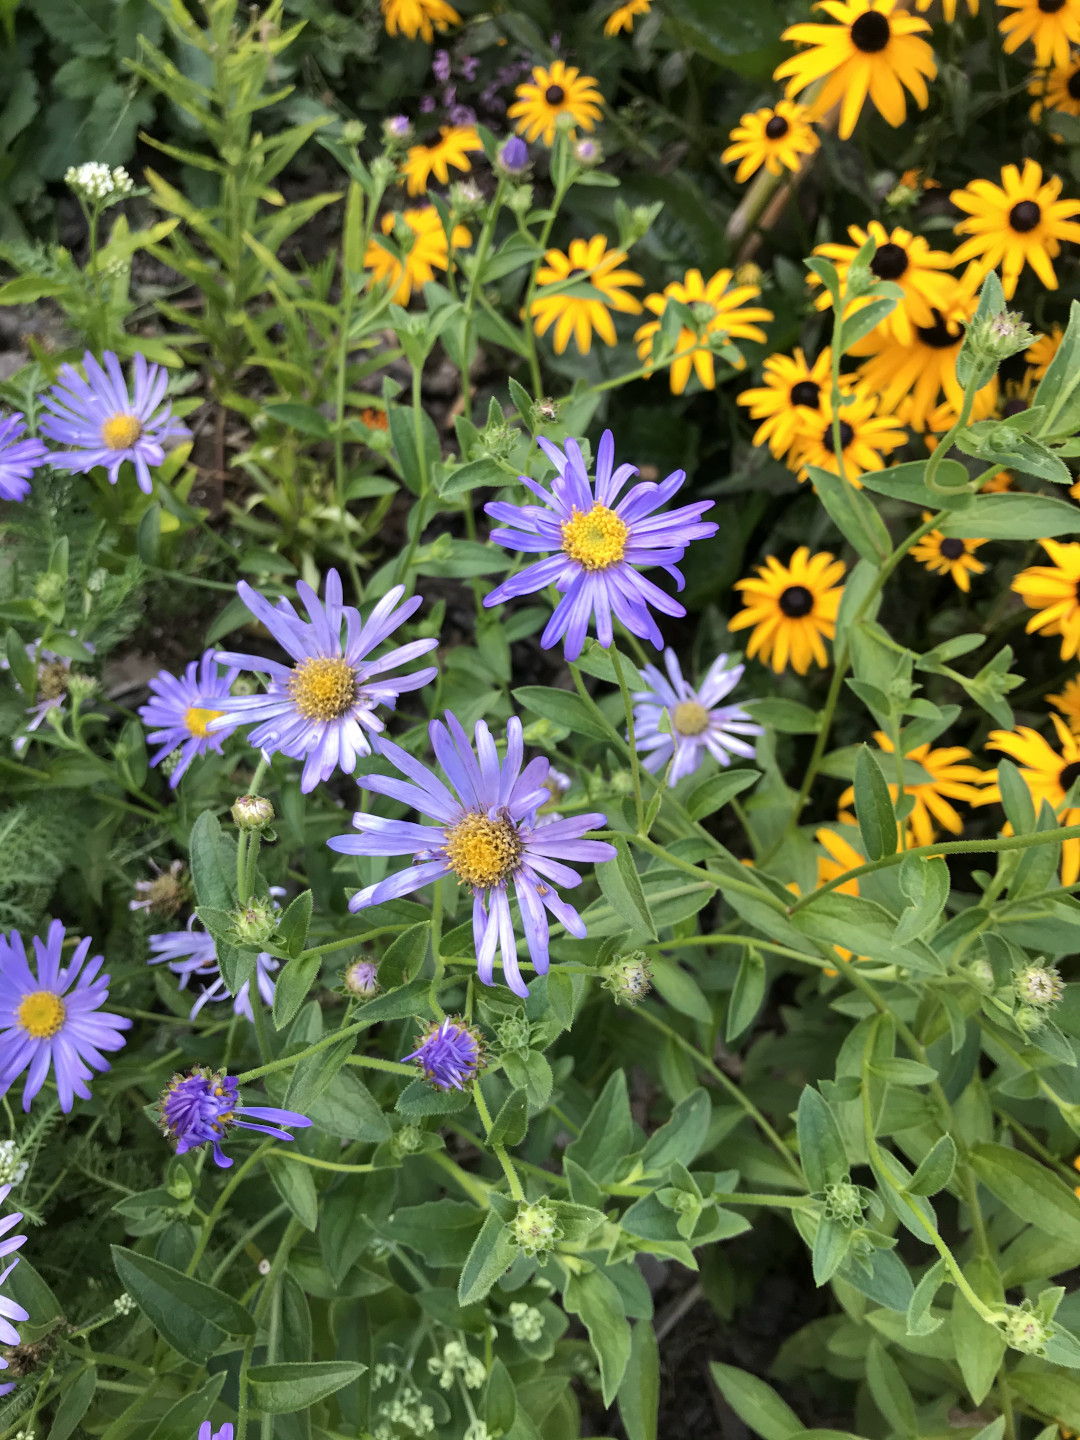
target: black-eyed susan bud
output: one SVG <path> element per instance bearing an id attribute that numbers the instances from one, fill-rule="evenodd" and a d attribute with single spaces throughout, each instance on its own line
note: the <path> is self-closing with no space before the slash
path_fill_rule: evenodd
<path id="1" fill-rule="evenodd" d="M 256 795 L 243 795 L 237 797 L 231 809 L 231 814 L 234 822 L 241 831 L 263 831 L 272 825 L 275 819 L 275 812 L 272 804 L 267 798 Z"/>
<path id="2" fill-rule="evenodd" d="M 633 951 L 616 959 L 604 972 L 603 986 L 611 992 L 618 1004 L 637 1005 L 651 990 L 651 966 L 647 955 L 641 951 Z"/>
<path id="3" fill-rule="evenodd" d="M 248 947 L 265 943 L 275 931 L 277 924 L 277 917 L 270 901 L 252 900 L 248 906 L 239 908 L 232 912 L 232 926 L 237 942 Z"/>
<path id="4" fill-rule="evenodd" d="M 1052 968 L 1039 965 L 1028 965 L 1014 977 L 1014 987 L 1017 999 L 1023 1005 L 1044 1009 L 1052 1007 L 1060 1003 L 1064 992 L 1064 984 L 1058 972 Z"/>
<path id="5" fill-rule="evenodd" d="M 516 1215 L 509 1225 L 511 1236 L 521 1251 L 529 1258 L 552 1251 L 562 1237 L 563 1232 L 551 1203 L 545 1196 L 532 1203 L 520 1202 Z"/>
<path id="6" fill-rule="evenodd" d="M 369 168 L 374 183 L 381 188 L 387 187 L 395 178 L 398 172 L 396 163 L 386 155 L 378 155 L 371 160 Z M 411 248 L 412 238 L 412 231 L 405 248 Z"/>
<path id="7" fill-rule="evenodd" d="M 734 272 L 734 281 L 740 285 L 753 285 L 760 286 L 763 274 L 762 268 L 753 262 L 745 262 L 737 267 Z"/>
<path id="8" fill-rule="evenodd" d="M 858 1222 L 862 1215 L 864 1207 L 864 1202 L 861 1190 L 847 1179 L 833 1184 L 826 1185 L 823 1192 L 823 1209 L 826 1217 L 848 1228 Z"/>
<path id="9" fill-rule="evenodd" d="M 1054 1326 L 1037 1313 L 1033 1302 L 1025 1299 L 1019 1306 L 1006 1305 L 1003 1319 L 999 1322 L 1001 1331 L 1008 1346 L 1022 1353 L 1033 1355 L 1041 1355 L 1054 1332 Z"/>

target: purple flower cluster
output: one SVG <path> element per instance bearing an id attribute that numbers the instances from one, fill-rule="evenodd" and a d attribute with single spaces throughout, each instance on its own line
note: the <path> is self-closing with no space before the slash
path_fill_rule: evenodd
<path id="1" fill-rule="evenodd" d="M 215 1163 L 221 1168 L 229 1168 L 234 1162 L 221 1150 L 221 1142 L 232 1127 L 261 1132 L 283 1141 L 292 1141 L 294 1137 L 280 1126 L 289 1125 L 296 1128 L 311 1126 L 311 1120 L 299 1113 L 275 1107 L 247 1106 L 240 1102 L 238 1080 L 221 1072 L 212 1072 L 204 1067 L 198 1067 L 189 1074 L 175 1076 L 158 1103 L 162 1131 L 175 1143 L 177 1154 L 183 1154 L 207 1144 L 211 1146 Z"/>
<path id="2" fill-rule="evenodd" d="M 483 1044 L 478 1032 L 457 1017 L 447 1017 L 441 1022 L 429 1022 L 427 1029 L 417 1039 L 417 1049 L 402 1058 L 406 1061 L 416 1060 L 426 1079 L 436 1088 L 443 1090 L 461 1090 L 475 1078 L 483 1065 Z"/>

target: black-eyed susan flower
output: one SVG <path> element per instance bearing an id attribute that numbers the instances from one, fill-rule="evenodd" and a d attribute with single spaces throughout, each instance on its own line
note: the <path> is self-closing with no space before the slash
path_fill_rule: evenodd
<path id="1" fill-rule="evenodd" d="M 1067 64 L 1037 71 L 1028 86 L 1028 92 L 1034 97 L 1028 113 L 1032 123 L 1038 124 L 1046 111 L 1061 111 L 1074 116 L 1080 116 L 1080 61 L 1071 56 Z"/>
<path id="2" fill-rule="evenodd" d="M 921 36 L 930 30 L 929 24 L 899 8 L 896 0 L 820 0 L 819 7 L 832 17 L 836 24 L 799 23 L 784 30 L 782 38 L 812 47 L 785 60 L 775 72 L 774 79 L 788 79 L 786 94 L 790 98 L 819 81 L 824 81 L 810 109 L 811 119 L 822 116 L 835 106 L 840 105 L 839 137 L 849 139 L 867 97 L 890 125 L 898 128 L 906 119 L 905 87 L 920 109 L 927 107 L 929 96 L 926 81 L 937 74 L 932 48 Z"/>
<path id="3" fill-rule="evenodd" d="M 906 442 L 907 435 L 894 414 L 879 413 L 878 396 L 860 385 L 839 409 L 840 443 L 844 477 L 857 488 L 861 488 L 860 475 L 885 468 L 884 457 Z M 842 473 L 837 457 L 833 407 L 829 393 L 823 393 L 819 413 L 808 416 L 803 435 L 793 449 L 792 459 L 803 467 L 814 466 L 834 474 Z M 800 470 L 799 479 L 805 479 L 805 468 Z"/>
<path id="4" fill-rule="evenodd" d="M 1021 571 L 1014 579 L 1011 587 L 1035 613 L 1026 624 L 1026 633 L 1061 636 L 1061 659 L 1074 659 L 1080 651 L 1080 542 L 1064 543 L 1047 539 L 1040 542 L 1052 563 L 1046 566 L 1032 566 Z"/>
<path id="5" fill-rule="evenodd" d="M 970 267 L 961 279 L 951 280 L 946 302 L 932 310 L 932 325 L 913 325 L 911 342 L 905 343 L 885 329 L 876 330 L 855 345 L 852 353 L 870 356 L 860 367 L 859 375 L 868 388 L 880 394 L 883 407 L 896 412 L 903 406 L 904 420 L 916 431 L 926 430 L 928 418 L 943 396 L 958 412 L 963 403 L 963 391 L 956 377 L 956 363 L 966 330 L 977 304 L 977 280 Z M 997 397 L 996 376 L 987 385 Z"/>
<path id="6" fill-rule="evenodd" d="M 942 17 L 946 23 L 954 23 L 957 17 L 958 5 L 958 0 L 942 0 Z M 966 0 L 966 8 L 968 15 L 973 17 L 978 14 L 979 0 Z M 916 0 L 916 8 L 920 13 L 924 13 L 930 9 L 935 0 Z"/>
<path id="7" fill-rule="evenodd" d="M 449 266 L 449 250 L 443 224 L 435 207 L 431 205 L 397 212 L 388 212 L 381 221 L 382 233 L 389 237 L 399 219 L 414 235 L 413 243 L 401 260 L 376 236 L 370 241 L 365 256 L 365 267 L 371 271 L 371 285 L 385 280 L 393 287 L 392 298 L 395 303 L 407 305 L 412 293 L 433 279 L 436 270 L 446 271 Z M 466 227 L 457 224 L 452 231 L 452 241 L 455 249 L 469 245 L 472 236 Z"/>
<path id="8" fill-rule="evenodd" d="M 442 186 L 449 183 L 449 165 L 466 173 L 472 170 L 469 152 L 482 151 L 483 146 L 477 130 L 471 126 L 442 126 L 438 139 L 430 144 L 419 144 L 410 147 L 400 168 L 407 181 L 408 195 L 417 196 L 425 193 L 432 175 Z"/>
<path id="9" fill-rule="evenodd" d="M 971 236 L 960 245 L 953 258 L 956 264 L 973 261 L 980 279 L 1000 264 L 1005 298 L 1011 299 L 1024 266 L 1029 263 L 1047 289 L 1056 289 L 1058 284 L 1052 261 L 1059 254 L 1062 240 L 1080 241 L 1080 225 L 1069 218 L 1080 214 L 1080 201 L 1059 200 L 1062 178 L 1053 175 L 1044 182 L 1041 165 L 1027 158 L 1022 172 L 1012 163 L 1001 168 L 1001 185 L 978 178 L 964 189 L 951 192 L 952 203 L 969 215 L 954 227 L 957 234 Z"/>
<path id="10" fill-rule="evenodd" d="M 1046 699 L 1061 713 L 1073 734 L 1080 735 L 1080 676 L 1075 676 L 1066 682 L 1059 694 L 1047 694 Z"/>
<path id="11" fill-rule="evenodd" d="M 976 549 L 987 543 L 985 539 L 962 539 L 945 536 L 935 528 L 913 546 L 910 552 L 912 558 L 926 567 L 932 573 L 950 576 L 962 591 L 969 592 L 971 575 L 985 573 L 986 565 L 974 555 Z M 923 512 L 923 521 L 931 520 L 931 512 Z"/>
<path id="12" fill-rule="evenodd" d="M 807 117 L 807 108 L 788 100 L 779 100 L 775 105 L 744 114 L 730 133 L 731 144 L 722 152 L 721 159 L 727 163 L 739 162 L 735 175 L 736 182 L 742 183 L 763 166 L 772 175 L 779 176 L 783 170 L 798 171 L 804 157 L 815 153 L 821 144 Z"/>
<path id="13" fill-rule="evenodd" d="M 392 36 L 400 34 L 409 39 L 415 39 L 418 35 L 425 43 L 432 44 L 435 30 L 446 32 L 450 27 L 461 23 L 460 16 L 446 0 L 381 0 L 381 8 L 387 33 Z"/>
<path id="14" fill-rule="evenodd" d="M 1035 64 L 1042 68 L 1068 65 L 1071 46 L 1080 43 L 1080 0 L 997 0 L 998 4 L 1011 11 L 999 21 L 999 29 L 1003 36 L 1003 50 L 1008 54 L 1015 52 L 1024 42 L 1031 41 L 1035 47 Z"/>
<path id="15" fill-rule="evenodd" d="M 564 114 L 569 115 L 574 126 L 590 132 L 601 117 L 603 98 L 593 77 L 581 74 L 578 68 L 566 65 L 562 60 L 555 60 L 549 70 L 539 65 L 533 68 L 531 81 L 522 83 L 515 91 L 516 99 L 507 112 L 509 118 L 515 121 L 517 131 L 531 142 L 541 139 L 549 146 L 553 143 L 557 120 Z"/>
<path id="16" fill-rule="evenodd" d="M 628 259 L 626 252 L 616 248 L 608 249 L 606 236 L 596 235 L 589 240 L 572 240 L 567 253 L 552 248 L 545 253 L 544 264 L 537 271 L 538 289 L 530 309 L 537 335 L 543 335 L 554 324 L 553 344 L 557 354 L 563 354 L 573 334 L 580 354 L 589 353 L 594 329 L 606 345 L 613 346 L 617 341 L 610 311 L 638 315 L 642 309 L 641 301 L 626 292 L 626 286 L 643 284 L 642 277 L 635 272 L 618 268 Z"/>
<path id="17" fill-rule="evenodd" d="M 778 674 L 791 665 L 798 674 L 806 674 L 815 661 L 822 668 L 828 664 L 824 638 L 833 639 L 837 613 L 843 589 L 844 564 L 827 551 L 812 555 L 804 545 L 796 550 L 787 566 L 773 556 L 767 556 L 765 564 L 757 567 L 757 575 L 737 581 L 734 588 L 741 592 L 745 607 L 728 624 L 731 631 L 753 627 L 747 648 L 748 658 L 758 656 Z"/>
<path id="18" fill-rule="evenodd" d="M 624 31 L 628 33 L 633 31 L 635 17 L 647 15 L 651 8 L 652 0 L 626 0 L 628 1 L 615 7 L 607 17 L 604 27 L 605 36 L 612 37 Z"/>
<path id="19" fill-rule="evenodd" d="M 961 746 L 933 748 L 928 742 L 907 751 L 905 758 L 921 766 L 928 776 L 927 781 L 905 783 L 904 792 L 913 802 L 906 822 L 911 839 L 917 845 L 930 844 L 935 837 L 935 825 L 955 835 L 962 834 L 963 820 L 951 801 L 958 801 L 972 805 L 987 803 L 995 776 L 968 762 L 973 758 L 971 751 Z M 894 744 L 885 733 L 878 731 L 873 735 L 876 743 L 886 757 L 894 755 Z M 839 803 L 842 809 L 854 804 L 854 787 L 850 787 L 841 795 Z M 882 759 L 882 769 L 888 782 L 893 763 L 892 759 Z M 893 781 L 889 783 L 890 796 L 895 806 L 899 786 Z"/>
<path id="20" fill-rule="evenodd" d="M 1033 378 L 1037 381 L 1044 377 L 1064 338 L 1063 328 L 1055 323 L 1048 334 L 1040 334 L 1024 353 L 1025 362 L 1031 367 Z"/>
<path id="21" fill-rule="evenodd" d="M 682 281 L 675 281 L 666 286 L 662 294 L 655 293 L 646 297 L 645 308 L 658 317 L 662 317 L 669 301 L 674 300 L 692 309 L 699 322 L 696 331 L 684 326 L 680 330 L 670 368 L 670 386 L 672 393 L 683 393 L 693 369 L 704 388 L 715 389 L 714 354 L 709 344 L 743 339 L 765 343 L 766 335 L 757 322 L 773 320 L 773 313 L 768 309 L 747 303 L 758 298 L 762 292 L 756 284 L 737 284 L 730 269 L 721 269 L 706 281 L 698 269 L 688 270 Z M 639 357 L 651 365 L 655 338 L 661 327 L 661 318 L 644 323 L 635 333 Z"/>
<path id="22" fill-rule="evenodd" d="M 880 222 L 872 219 L 866 229 L 853 225 L 847 229 L 853 244 L 826 243 L 816 246 L 813 254 L 827 257 L 835 266 L 842 285 L 846 287 L 848 272 L 860 247 L 871 237 L 877 246 L 869 268 L 877 280 L 893 282 L 903 290 L 904 297 L 882 323 L 882 328 L 889 330 L 905 343 L 911 342 L 913 325 L 933 326 L 933 308 L 941 309 L 948 301 L 954 281 L 948 273 L 953 267 L 955 258 L 947 252 L 931 249 L 926 239 L 899 226 L 888 232 Z M 832 302 L 829 293 L 822 288 L 815 301 L 819 310 L 828 309 Z M 869 302 L 868 298 L 852 301 L 847 313 Z M 811 286 L 821 287 L 821 280 L 812 273 L 807 276 Z"/>
<path id="23" fill-rule="evenodd" d="M 1027 785 L 1037 812 L 1045 799 L 1065 826 L 1080 823 L 1080 808 L 1060 809 L 1073 785 L 1080 776 L 1080 740 L 1059 716 L 1051 715 L 1061 752 L 1054 748 L 1046 738 L 1030 727 L 1020 726 L 1013 731 L 995 729 L 988 738 L 987 748 L 1005 753 L 1019 765 L 1021 777 Z M 1063 843 L 1061 877 L 1063 885 L 1071 885 L 1080 875 L 1080 840 L 1068 840 Z M 984 796 L 986 801 L 1001 799 L 1000 789 L 996 786 Z"/>
<path id="24" fill-rule="evenodd" d="M 831 388 L 831 351 L 827 346 L 810 366 L 801 348 L 796 348 L 792 356 L 774 354 L 764 361 L 761 386 L 745 390 L 736 397 L 738 404 L 748 406 L 750 418 L 762 421 L 753 437 L 753 445 L 768 445 L 775 458 L 785 459 L 805 435 L 810 418 L 821 413 L 822 398 Z"/>

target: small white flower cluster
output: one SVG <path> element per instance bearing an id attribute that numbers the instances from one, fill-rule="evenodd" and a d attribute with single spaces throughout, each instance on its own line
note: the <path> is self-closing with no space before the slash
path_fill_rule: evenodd
<path id="1" fill-rule="evenodd" d="M 463 1440 L 491 1440 L 491 1435 L 484 1421 L 477 1418 L 471 1422 L 464 1433 Z"/>
<path id="2" fill-rule="evenodd" d="M 134 1312 L 137 1307 L 136 1302 L 132 1296 L 124 1291 L 114 1302 L 114 1308 L 117 1316 L 125 1316 Z"/>
<path id="3" fill-rule="evenodd" d="M 509 1308 L 509 1316 L 511 1321 L 513 1337 L 518 1341 L 536 1342 L 542 1337 L 544 1326 L 544 1320 L 541 1310 L 521 1302 L 513 1302 Z"/>
<path id="4" fill-rule="evenodd" d="M 375 1440 L 395 1440 L 395 1432 L 401 1430 L 419 1436 L 431 1433 L 435 1428 L 433 1408 L 420 1402 L 420 1391 L 411 1389 L 392 1401 L 384 1402 L 377 1408 L 380 1419 L 373 1432 Z"/>
<path id="5" fill-rule="evenodd" d="M 35 1431 L 32 1429 L 18 1430 L 14 1435 L 13 1440 L 35 1440 Z"/>
<path id="6" fill-rule="evenodd" d="M 81 165 L 69 167 L 65 174 L 65 182 L 79 197 L 91 203 L 103 201 L 114 196 L 127 195 L 134 187 L 134 183 L 123 166 L 111 168 L 100 162 L 87 162 Z"/>
<path id="7" fill-rule="evenodd" d="M 380 1388 L 384 1385 L 393 1384 L 397 1377 L 398 1371 L 395 1365 L 388 1363 L 376 1363 L 373 1375 L 373 1388 Z"/>
<path id="8" fill-rule="evenodd" d="M 428 1358 L 427 1367 L 430 1373 L 439 1376 L 439 1387 L 447 1391 L 452 1387 L 456 1373 L 460 1372 L 467 1388 L 478 1389 L 486 1382 L 487 1374 L 484 1364 L 476 1357 L 471 1355 L 464 1343 L 456 1339 L 446 1343 L 441 1357 L 433 1356 Z"/>
<path id="9" fill-rule="evenodd" d="M 27 1163 L 19 1159 L 18 1147 L 15 1141 L 11 1140 L 0 1141 L 0 1185 L 18 1185 L 24 1179 L 28 1169 Z"/>

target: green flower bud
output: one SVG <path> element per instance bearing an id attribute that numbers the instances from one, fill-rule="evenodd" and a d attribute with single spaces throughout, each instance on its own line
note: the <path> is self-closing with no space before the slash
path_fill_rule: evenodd
<path id="1" fill-rule="evenodd" d="M 603 986 L 611 992 L 617 1004 L 637 1005 L 651 990 L 651 966 L 648 958 L 643 951 L 634 951 L 616 959 L 604 972 Z"/>
<path id="2" fill-rule="evenodd" d="M 232 819 L 241 831 L 263 831 L 273 824 L 275 817 L 274 807 L 267 798 L 255 795 L 243 795 L 237 797 L 231 810 Z"/>
<path id="3" fill-rule="evenodd" d="M 1033 1355 L 1041 1355 L 1054 1332 L 1054 1323 L 1045 1321 L 1037 1312 L 1031 1300 L 1024 1300 L 1020 1306 L 1006 1305 L 1004 1318 L 998 1323 L 1008 1346 L 1022 1353 Z"/>
<path id="4" fill-rule="evenodd" d="M 1034 964 L 1026 967 L 1014 977 L 1014 987 L 1017 998 L 1022 1004 L 1043 1009 L 1053 1007 L 1060 1003 L 1064 992 L 1064 983 L 1056 970 L 1049 967 Z"/>
<path id="5" fill-rule="evenodd" d="M 392 1138 L 391 1147 L 395 1155 L 399 1157 L 418 1152 L 423 1142 L 423 1132 L 419 1126 L 413 1123 L 407 1123 L 400 1128 Z"/>
<path id="6" fill-rule="evenodd" d="M 864 1203 L 860 1188 L 846 1180 L 832 1184 L 826 1185 L 823 1193 L 825 1217 L 849 1228 L 860 1220 L 864 1209 Z"/>
<path id="7" fill-rule="evenodd" d="M 499 1045 L 503 1050 L 522 1051 L 528 1048 L 531 1028 L 528 1020 L 522 1015 L 511 1015 L 497 1025 L 496 1034 Z"/>
<path id="8" fill-rule="evenodd" d="M 277 918 L 273 908 L 269 902 L 253 899 L 247 907 L 239 908 L 232 913 L 233 931 L 239 943 L 249 948 L 254 945 L 260 945 L 269 940 L 277 926 Z"/>
<path id="9" fill-rule="evenodd" d="M 525 1255 L 531 1257 L 551 1251 L 562 1237 L 563 1232 L 550 1201 L 543 1197 L 533 1203 L 521 1202 L 514 1218 L 508 1227 L 514 1241 Z"/>

